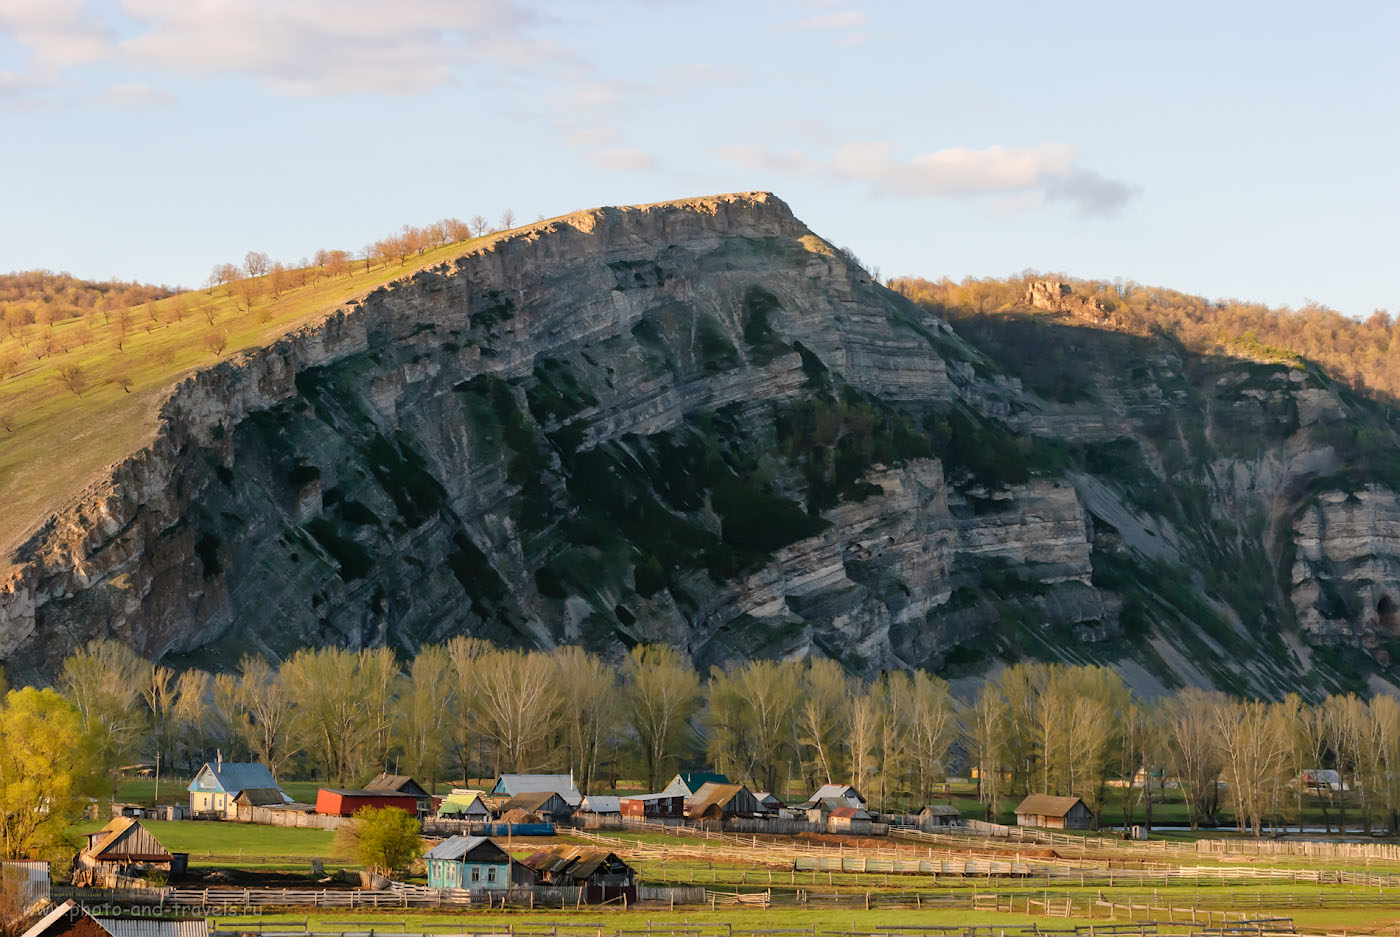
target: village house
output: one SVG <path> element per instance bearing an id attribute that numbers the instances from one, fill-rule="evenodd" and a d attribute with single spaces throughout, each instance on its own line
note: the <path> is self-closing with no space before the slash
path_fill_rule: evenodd
<path id="1" fill-rule="evenodd" d="M 1039 827 L 1054 829 L 1093 829 L 1095 824 L 1094 815 L 1079 797 L 1030 794 L 1014 809 L 1018 826 Z"/>
<path id="2" fill-rule="evenodd" d="M 383 791 L 414 796 L 418 798 L 418 816 L 427 816 L 434 812 L 434 797 L 414 779 L 408 776 L 381 773 L 365 785 L 364 789 L 368 791 Z"/>
<path id="3" fill-rule="evenodd" d="M 245 790 L 276 791 L 283 803 L 292 803 L 291 798 L 284 794 L 267 766 L 256 763 L 225 763 L 220 759 L 213 763 L 205 763 L 188 786 L 190 797 L 190 815 L 195 818 L 237 819 L 237 799 Z"/>
<path id="4" fill-rule="evenodd" d="M 754 795 L 760 806 L 764 810 L 769 813 L 775 815 L 780 811 L 786 809 L 786 805 L 780 799 L 770 792 L 755 792 Z"/>
<path id="5" fill-rule="evenodd" d="M 612 852 L 602 848 L 562 845 L 535 853 L 523 860 L 522 864 L 534 873 L 537 884 L 555 886 L 583 888 L 583 902 L 598 903 L 624 898 L 631 904 L 637 899 L 637 881 L 635 871 Z"/>
<path id="6" fill-rule="evenodd" d="M 702 785 L 695 794 L 685 804 L 685 818 L 692 820 L 721 820 L 739 817 L 753 817 L 761 815 L 763 811 L 753 794 L 742 784 L 724 784 L 711 782 Z"/>
<path id="7" fill-rule="evenodd" d="M 532 774 L 502 774 L 491 790 L 492 795 L 508 798 L 527 793 L 551 792 L 556 793 L 573 809 L 577 809 L 582 800 L 582 795 L 575 785 L 572 774 L 558 775 Z"/>
<path id="8" fill-rule="evenodd" d="M 532 816 L 548 822 L 567 822 L 574 815 L 574 810 L 559 793 L 549 791 L 539 791 L 522 793 L 512 797 L 500 806 L 502 818 L 523 814 Z"/>
<path id="9" fill-rule="evenodd" d="M 949 804 L 932 804 L 924 807 L 917 816 L 919 826 L 923 829 L 930 829 L 959 826 L 961 820 L 961 815 L 957 808 Z"/>
<path id="10" fill-rule="evenodd" d="M 97 832 L 89 834 L 87 846 L 77 855 L 77 864 L 80 870 L 78 878 L 103 883 L 113 874 L 134 877 L 157 871 L 173 875 L 182 874 L 186 869 L 188 854 L 173 854 L 162 844 L 137 820 L 130 818 L 116 818 Z"/>
<path id="11" fill-rule="evenodd" d="M 428 887 L 494 891 L 507 890 L 512 883 L 512 867 L 517 865 L 506 850 L 493 840 L 483 836 L 459 836 L 450 837 L 427 851 L 424 856 L 427 868 Z"/>
<path id="12" fill-rule="evenodd" d="M 723 774 L 708 772 L 683 772 L 676 775 L 661 793 L 669 795 L 678 795 L 687 800 L 693 797 L 703 785 L 709 783 L 730 784 L 729 778 Z"/>
<path id="13" fill-rule="evenodd" d="M 658 793 L 622 797 L 618 800 L 621 816 L 633 818 L 665 820 L 678 820 L 684 818 L 685 798 L 680 794 Z"/>
<path id="14" fill-rule="evenodd" d="M 71 899 L 50 907 L 33 925 L 23 932 L 22 937 L 208 937 L 208 921 L 203 918 L 149 917 L 133 916 L 111 917 L 95 917 Z"/>
<path id="15" fill-rule="evenodd" d="M 398 808 L 413 816 L 417 816 L 420 802 L 415 795 L 368 789 L 348 790 L 320 788 L 317 796 L 315 812 L 321 815 L 349 817 L 365 807 L 380 808 Z"/>
<path id="16" fill-rule="evenodd" d="M 479 790 L 454 788 L 438 807 L 438 817 L 485 822 L 491 820 L 492 812 L 486 801 L 485 793 Z"/>

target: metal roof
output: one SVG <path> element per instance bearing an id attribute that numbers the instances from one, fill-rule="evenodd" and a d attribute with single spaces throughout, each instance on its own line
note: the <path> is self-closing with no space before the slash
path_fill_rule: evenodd
<path id="1" fill-rule="evenodd" d="M 811 797 L 811 803 L 827 798 L 854 799 L 863 804 L 867 801 L 853 786 L 829 783 L 824 785 Z"/>
<path id="2" fill-rule="evenodd" d="M 265 765 L 258 763 L 205 763 L 188 787 L 189 791 L 204 791 L 213 790 L 234 795 L 248 789 L 281 789 L 271 772 Z M 207 776 L 215 783 L 212 787 L 201 784 L 201 778 Z"/>
<path id="3" fill-rule="evenodd" d="M 577 808 L 582 799 L 582 795 L 575 786 L 572 775 L 522 774 L 502 774 L 493 788 L 493 793 L 515 796 L 525 793 L 550 792 L 559 794 L 571 807 Z"/>
<path id="4" fill-rule="evenodd" d="M 580 808 L 581 812 L 600 814 L 619 813 L 621 809 L 620 802 L 622 797 L 603 795 L 589 795 L 584 798 Z"/>
<path id="5" fill-rule="evenodd" d="M 493 857 L 502 862 L 508 862 L 510 858 L 508 853 L 498 844 L 488 837 L 454 835 L 433 847 L 424 854 L 424 858 L 459 861 L 475 852 L 478 848 L 488 844 L 495 853 Z"/>
<path id="6" fill-rule="evenodd" d="M 1083 803 L 1081 798 L 1074 796 L 1056 796 L 1044 794 L 1030 794 L 1015 808 L 1015 813 L 1019 815 L 1062 817 L 1066 816 L 1075 805 Z"/>
<path id="7" fill-rule="evenodd" d="M 99 917 L 95 918 L 101 926 L 115 937 L 208 937 L 208 928 L 206 918 L 173 919 L 169 918 L 113 917 Z"/>
<path id="8" fill-rule="evenodd" d="M 427 791 L 410 776 L 398 775 L 393 775 L 386 773 L 381 773 L 365 785 L 366 790 L 382 790 L 400 793 L 410 793 L 420 797 L 429 796 Z"/>

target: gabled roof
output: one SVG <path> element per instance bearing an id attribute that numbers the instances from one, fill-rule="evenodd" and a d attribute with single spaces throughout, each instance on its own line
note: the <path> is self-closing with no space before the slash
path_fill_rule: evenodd
<path id="1" fill-rule="evenodd" d="M 577 807 L 582 799 L 582 795 L 575 786 L 571 775 L 521 774 L 502 774 L 493 787 L 492 793 L 514 796 L 523 793 L 531 793 L 545 791 L 557 793 L 572 807 Z"/>
<path id="2" fill-rule="evenodd" d="M 602 866 L 614 863 L 626 867 L 625 862 L 608 850 L 596 847 L 562 845 L 537 852 L 522 860 L 522 864 L 538 872 L 556 878 L 564 877 L 576 881 L 586 879 Z"/>
<path id="3" fill-rule="evenodd" d="M 1074 796 L 1058 796 L 1043 794 L 1030 794 L 1015 809 L 1015 814 L 1022 815 L 1065 817 L 1076 804 L 1083 804 L 1082 798 Z"/>
<path id="4" fill-rule="evenodd" d="M 413 794 L 388 790 L 320 788 L 320 791 L 339 795 L 343 797 L 370 798 L 409 800 L 410 799 L 416 801 L 420 798 Z"/>
<path id="5" fill-rule="evenodd" d="M 696 793 L 705 784 L 709 783 L 730 784 L 729 778 L 722 773 L 704 772 L 679 772 L 667 786 L 667 790 L 678 787 L 682 787 L 692 795 Z"/>
<path id="6" fill-rule="evenodd" d="M 955 806 L 948 804 L 934 804 L 932 805 L 926 805 L 920 813 L 932 816 L 944 816 L 961 817 L 960 811 Z"/>
<path id="7" fill-rule="evenodd" d="M 401 793 L 412 794 L 419 797 L 426 797 L 430 794 L 410 776 L 381 773 L 365 785 L 365 790 L 380 790 Z"/>
<path id="8" fill-rule="evenodd" d="M 621 807 L 619 796 L 599 795 L 586 795 L 581 803 L 580 812 L 600 814 L 620 813 Z"/>
<path id="9" fill-rule="evenodd" d="M 248 763 L 217 762 L 204 764 L 188 787 L 189 791 L 207 791 L 212 790 L 236 796 L 240 792 L 247 789 L 272 789 L 281 790 L 271 772 L 265 765 L 258 763 Z M 212 785 L 205 785 L 200 782 L 204 777 L 212 781 Z"/>
<path id="10" fill-rule="evenodd" d="M 471 812 L 488 815 L 491 811 L 486 801 L 484 792 L 470 789 L 453 789 L 448 796 L 444 798 L 438 809 L 440 814 L 453 814 Z"/>
<path id="11" fill-rule="evenodd" d="M 543 811 L 556 812 L 561 809 L 572 809 L 565 799 L 555 791 L 538 791 L 524 793 L 514 796 L 500 807 L 503 814 L 517 809 L 532 813 L 539 813 Z M 550 804 L 550 800 L 557 800 L 556 804 Z"/>
<path id="12" fill-rule="evenodd" d="M 771 807 L 784 807 L 786 806 L 782 800 L 770 792 L 754 792 L 755 798 L 763 805 Z"/>
<path id="13" fill-rule="evenodd" d="M 262 806 L 283 805 L 288 801 L 285 796 L 280 790 L 273 788 L 250 788 L 242 790 L 235 799 L 236 803 L 247 806 Z"/>
<path id="14" fill-rule="evenodd" d="M 443 859 L 453 861 L 467 861 L 509 863 L 510 859 L 508 852 L 493 840 L 484 836 L 469 836 L 455 835 L 438 844 L 424 854 L 425 859 Z"/>
<path id="15" fill-rule="evenodd" d="M 82 851 L 84 855 L 97 860 L 106 859 L 111 860 L 121 856 L 148 861 L 167 862 L 171 860 L 171 853 L 143 826 L 134 818 L 120 817 L 114 819 L 91 837 L 89 847 Z"/>
<path id="16" fill-rule="evenodd" d="M 670 800 L 679 799 L 684 800 L 684 795 L 677 793 L 672 793 L 662 792 L 660 793 L 637 794 L 618 797 L 620 801 L 624 800 L 643 801 Z"/>
<path id="17" fill-rule="evenodd" d="M 838 807 L 830 811 L 830 817 L 835 818 L 858 820 L 867 820 L 871 819 L 871 815 L 863 809 L 848 805 Z"/>
<path id="18" fill-rule="evenodd" d="M 97 922 L 113 937 L 208 937 L 208 922 L 203 918 L 102 917 L 98 917 Z"/>
<path id="19" fill-rule="evenodd" d="M 698 816 L 714 806 L 718 806 L 722 809 L 747 789 L 741 784 L 723 784 L 710 782 L 703 785 L 687 802 L 687 810 L 692 814 Z"/>
<path id="20" fill-rule="evenodd" d="M 75 935 L 75 937 L 107 937 L 107 932 L 86 910 L 70 899 L 54 906 L 23 933 L 22 937 L 61 937 L 61 935 Z"/>
<path id="21" fill-rule="evenodd" d="M 866 800 L 853 786 L 829 783 L 823 785 L 813 795 L 810 802 L 814 802 L 827 798 L 855 799 L 864 804 Z"/>

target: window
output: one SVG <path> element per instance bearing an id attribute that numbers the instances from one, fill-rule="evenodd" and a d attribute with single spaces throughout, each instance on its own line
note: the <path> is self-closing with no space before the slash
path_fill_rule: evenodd
<path id="1" fill-rule="evenodd" d="M 497 879 L 497 871 L 496 867 L 492 866 L 487 868 L 487 883 L 495 883 Z"/>
<path id="2" fill-rule="evenodd" d="M 476 882 L 480 881 L 480 874 L 481 870 L 479 866 L 473 866 L 471 870 L 471 881 Z"/>

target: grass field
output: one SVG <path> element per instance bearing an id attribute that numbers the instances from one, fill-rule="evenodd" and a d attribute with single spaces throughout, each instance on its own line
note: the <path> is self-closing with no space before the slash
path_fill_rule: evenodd
<path id="1" fill-rule="evenodd" d="M 323 830 L 275 827 L 226 822 L 165 821 L 141 820 L 142 824 L 170 851 L 190 853 L 192 867 L 211 866 L 229 866 L 263 869 L 308 869 L 311 859 L 336 859 L 333 832 Z M 77 827 L 76 832 L 83 834 L 97 831 L 103 824 L 94 821 Z"/>
<path id="2" fill-rule="evenodd" d="M 364 262 L 352 265 L 352 274 L 332 277 L 272 296 L 269 287 L 250 305 L 234 290 L 197 291 L 132 308 L 123 342 L 120 316 L 114 313 L 106 323 L 100 314 L 53 324 L 55 343 L 69 350 L 38 358 L 39 338 L 23 349 L 15 338 L 0 338 L 0 355 L 17 355 L 18 371 L 0 382 L 0 504 L 0 553 L 8 554 L 37 523 L 98 477 L 104 468 L 142 446 L 154 433 L 159 405 L 181 377 L 246 350 L 263 346 L 294 329 L 313 322 L 347 302 L 389 282 L 470 251 L 503 235 L 499 233 L 441 247 L 409 258 L 403 266 L 394 261 L 366 270 Z M 60 371 L 73 365 L 80 366 L 85 387 L 80 396 L 66 385 Z M 217 354 L 206 343 L 214 333 L 226 344 Z"/>

